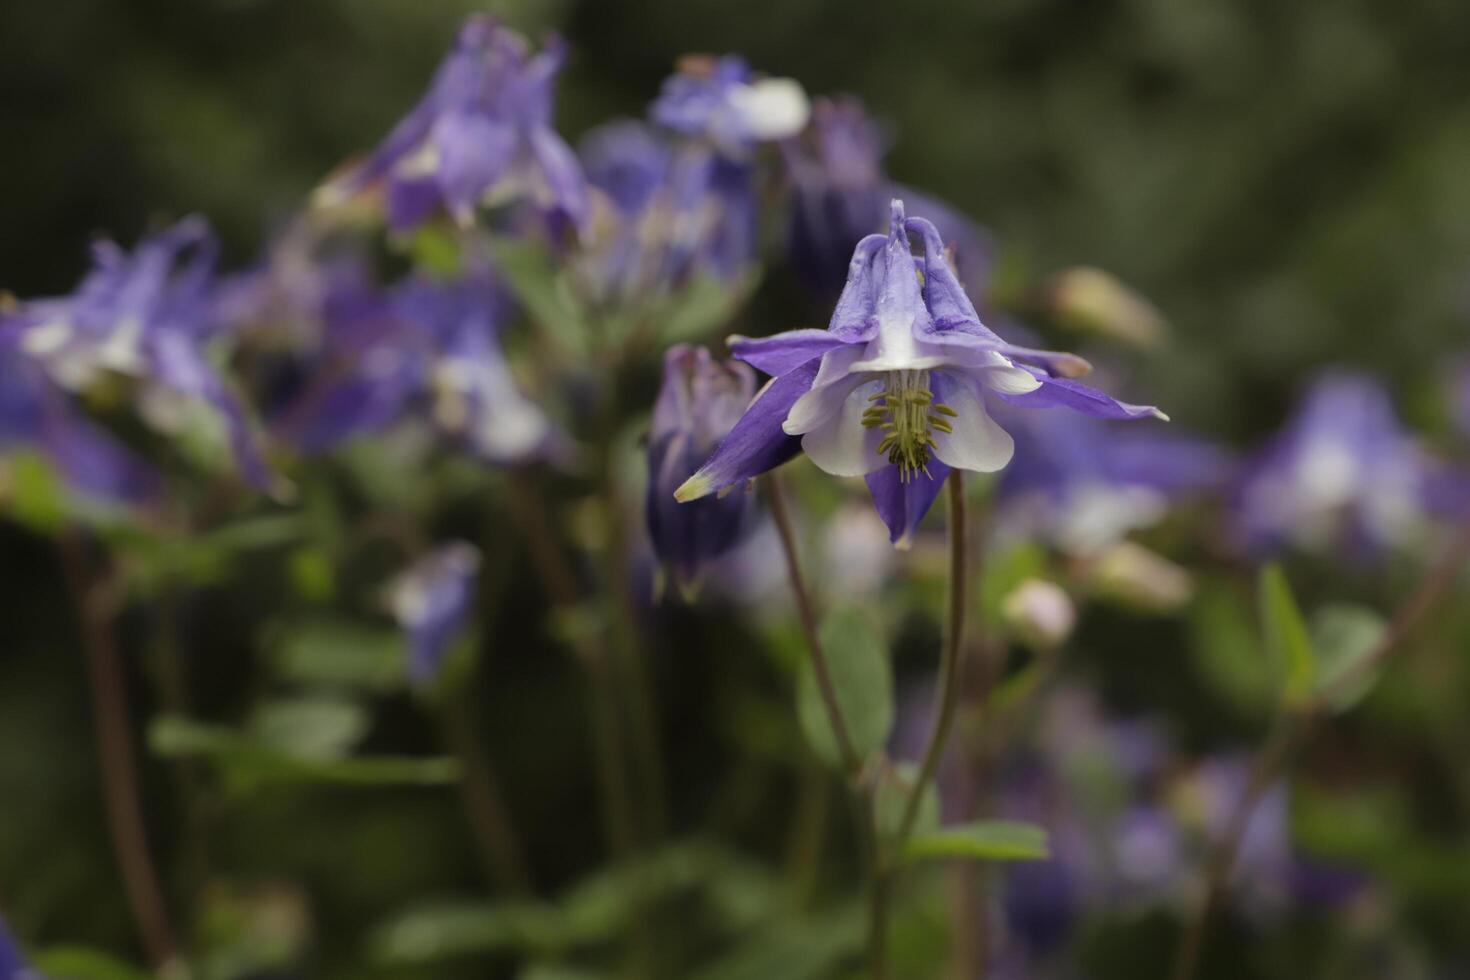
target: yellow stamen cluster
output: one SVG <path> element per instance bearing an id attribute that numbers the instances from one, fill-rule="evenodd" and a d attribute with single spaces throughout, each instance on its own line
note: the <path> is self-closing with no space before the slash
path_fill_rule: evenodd
<path id="1" fill-rule="evenodd" d="M 901 482 L 908 482 L 921 472 L 931 477 L 927 466 L 932 450 L 938 448 L 932 431 L 953 432 L 950 420 L 959 414 L 949 406 L 934 402 L 927 371 L 900 370 L 887 372 L 884 389 L 870 399 L 874 404 L 866 410 L 862 418 L 864 428 L 880 428 L 885 434 L 876 451 L 899 467 Z"/>

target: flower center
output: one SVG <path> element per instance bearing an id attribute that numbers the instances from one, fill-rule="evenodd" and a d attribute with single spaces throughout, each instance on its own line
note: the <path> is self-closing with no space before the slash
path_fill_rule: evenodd
<path id="1" fill-rule="evenodd" d="M 902 483 L 914 479 L 920 471 L 932 478 L 927 466 L 931 453 L 937 446 L 932 432 L 936 429 L 946 433 L 952 432 L 951 419 L 959 414 L 947 405 L 935 402 L 929 386 L 929 372 L 924 370 L 895 370 L 886 372 L 884 389 L 870 399 L 874 404 L 867 409 L 862 418 L 863 427 L 881 429 L 886 433 L 876 450 L 899 468 Z"/>

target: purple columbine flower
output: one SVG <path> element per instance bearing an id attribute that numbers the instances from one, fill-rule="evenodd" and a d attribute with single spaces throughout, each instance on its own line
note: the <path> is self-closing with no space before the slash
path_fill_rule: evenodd
<path id="1" fill-rule="evenodd" d="M 38 365 L 17 348 L 15 332 L 0 327 L 0 454 L 27 447 L 42 453 L 69 486 L 83 496 L 100 502 L 140 506 L 157 501 L 163 488 L 157 474 L 73 408 L 66 395 Z"/>
<path id="2" fill-rule="evenodd" d="M 1163 518 L 1171 504 L 1184 497 L 1221 488 L 1230 475 L 1231 459 L 1225 451 L 1192 435 L 1153 425 L 1127 426 L 1046 410 L 1009 413 L 1002 418 L 1017 443 L 1016 459 L 1002 474 L 997 490 L 998 525 L 1010 533 L 1036 536 L 1066 551 L 1081 555 L 1095 554 L 1125 537 L 1130 531 L 1151 526 Z"/>
<path id="3" fill-rule="evenodd" d="M 214 314 L 213 288 L 217 245 L 204 220 L 190 217 L 158 234 L 142 239 L 130 254 L 109 240 L 94 245 L 93 268 L 71 296 L 36 300 L 23 304 L 17 315 L 20 348 L 43 364 L 58 382 L 69 389 L 83 389 L 108 372 L 139 381 L 142 415 L 169 434 L 182 427 L 191 403 L 203 404 L 221 421 L 239 472 L 253 487 L 268 489 L 272 482 L 239 402 L 205 355 L 205 346 L 223 326 Z"/>
<path id="4" fill-rule="evenodd" d="M 736 55 L 723 57 L 691 56 L 680 59 L 677 73 L 667 79 L 649 114 L 655 123 L 682 135 L 707 141 L 723 155 L 743 160 L 755 144 L 786 138 L 802 131 L 810 112 L 809 100 L 798 82 L 784 78 L 756 78 L 747 63 Z"/>
<path id="5" fill-rule="evenodd" d="M 409 230 L 425 222 L 442 206 L 462 225 L 469 225 L 480 202 L 525 199 L 580 228 L 587 218 L 587 197 L 582 173 L 570 148 L 552 128 L 554 80 L 565 58 L 565 45 L 552 37 L 539 55 L 532 56 L 527 40 L 487 15 L 474 15 L 463 24 L 455 46 L 438 70 L 428 92 L 367 159 L 327 183 L 318 193 L 317 202 L 328 207 L 381 184 L 385 188 L 389 225 L 397 231 Z"/>
<path id="6" fill-rule="evenodd" d="M 42 980 L 40 975 L 30 970 L 17 945 L 11 936 L 3 921 L 0 921 L 0 980 Z"/>
<path id="7" fill-rule="evenodd" d="M 674 501 L 674 490 L 688 478 L 741 417 L 755 390 L 754 373 L 744 364 L 716 361 L 706 349 L 677 344 L 665 353 L 663 382 L 654 409 L 648 447 L 649 483 L 645 511 L 649 534 L 656 555 L 686 592 L 693 587 L 703 566 L 729 552 L 751 528 L 752 500 L 746 493 L 711 496 L 685 506 Z"/>
<path id="8" fill-rule="evenodd" d="M 924 218 L 906 218 L 902 202 L 894 200 L 888 236 L 870 235 L 855 248 L 847 283 L 826 331 L 804 328 L 761 339 L 731 337 L 732 354 L 774 377 L 705 464 L 675 494 L 680 501 L 692 501 L 763 473 L 804 451 L 821 470 L 837 476 L 863 476 L 894 541 L 902 545 L 931 505 L 951 467 L 991 473 L 1010 461 L 1014 443 L 986 409 L 989 397 L 1025 407 L 1062 406 L 1103 418 L 1163 417 L 1156 408 L 1125 404 L 1071 379 L 1089 369 L 1077 356 L 1010 345 L 983 325 L 950 268 L 938 229 Z M 918 235 L 923 253 L 913 255 L 908 234 Z"/>
<path id="9" fill-rule="evenodd" d="M 953 208 L 912 188 L 895 183 L 883 175 L 882 158 L 886 147 L 877 127 L 859 100 L 850 97 L 815 101 L 811 123 L 802 139 L 783 141 L 782 150 L 792 188 L 790 247 L 791 261 L 801 279 L 821 295 L 835 295 L 843 286 L 854 246 L 865 236 L 882 230 L 891 198 L 900 197 L 932 221 L 953 253 L 952 260 L 961 282 L 972 296 L 981 297 L 987 289 L 993 249 L 989 236 Z"/>
<path id="10" fill-rule="evenodd" d="M 274 425 L 277 435 L 309 451 L 325 451 L 352 437 L 378 432 L 421 406 L 441 430 L 468 445 L 478 456 L 495 463 L 519 462 L 555 450 L 556 436 L 548 419 L 517 387 L 499 342 L 498 327 L 506 304 L 491 277 L 478 274 L 450 284 L 411 278 L 387 295 L 355 275 L 339 279 L 323 306 L 324 339 L 310 370 L 311 378 L 279 414 Z"/>
<path id="11" fill-rule="evenodd" d="M 1370 376 L 1331 370 L 1311 385 L 1296 414 L 1250 465 L 1235 491 L 1236 531 L 1246 549 L 1264 554 L 1290 545 L 1314 550 L 1347 545 L 1349 550 L 1372 551 L 1410 543 L 1436 519 L 1461 514 L 1470 502 L 1470 482 L 1428 455 L 1398 422 L 1388 392 Z"/>
<path id="12" fill-rule="evenodd" d="M 418 561 L 399 577 L 390 588 L 390 603 L 393 614 L 404 631 L 408 645 L 407 669 L 410 682 L 420 686 L 430 683 L 438 673 L 448 648 L 473 608 L 480 561 L 480 552 L 468 543 L 456 541 L 443 546 Z"/>

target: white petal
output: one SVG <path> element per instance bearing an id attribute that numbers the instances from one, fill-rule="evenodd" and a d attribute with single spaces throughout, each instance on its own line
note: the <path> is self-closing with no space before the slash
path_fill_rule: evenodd
<path id="1" fill-rule="evenodd" d="M 824 355 L 812 388 L 794 403 L 783 425 L 783 430 L 789 435 L 800 435 L 816 427 L 837 412 L 854 386 L 872 379 L 863 375 L 850 373 L 850 365 L 862 355 L 862 348 L 856 345 L 836 349 Z"/>
<path id="2" fill-rule="evenodd" d="M 1036 376 L 1022 368 L 1007 364 L 1007 366 L 987 368 L 979 374 L 980 381 L 989 389 L 1005 394 L 1025 394 L 1036 390 L 1041 386 L 1041 382 Z"/>
<path id="3" fill-rule="evenodd" d="M 821 425 L 805 434 L 802 441 L 803 450 L 821 470 L 833 476 L 863 476 L 887 464 L 887 459 L 876 452 L 883 430 L 864 428 L 861 417 L 870 405 L 869 397 L 881 389 L 881 383 L 875 380 L 859 386 L 850 392 L 838 412 Z"/>
<path id="4" fill-rule="evenodd" d="M 802 86 L 791 78 L 772 78 L 737 87 L 729 93 L 730 104 L 740 117 L 743 127 L 751 138 L 758 140 L 775 140 L 798 134 L 805 126 L 810 114 L 810 102 Z"/>
<path id="5" fill-rule="evenodd" d="M 969 380 L 953 374 L 946 374 L 942 401 L 959 414 L 950 420 L 953 431 L 949 433 L 934 431 L 937 447 L 934 454 L 942 461 L 952 467 L 978 472 L 993 472 L 1001 469 L 1010 461 L 1014 450 L 1013 440 L 989 415 L 973 384 Z"/>

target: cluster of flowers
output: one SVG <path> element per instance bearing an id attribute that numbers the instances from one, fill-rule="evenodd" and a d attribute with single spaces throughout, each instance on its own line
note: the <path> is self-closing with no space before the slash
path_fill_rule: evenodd
<path id="1" fill-rule="evenodd" d="M 1324 378 L 1290 426 L 1258 456 L 1242 464 L 1202 440 L 1148 426 L 1131 431 L 1112 422 L 1164 417 L 1157 409 L 1121 402 L 1077 380 L 1091 369 L 1083 358 L 1005 341 L 981 319 L 1003 325 L 1003 313 L 986 309 L 990 239 L 951 208 L 885 177 L 880 132 L 854 99 L 809 101 L 795 81 L 757 77 L 740 58 L 687 58 L 664 86 L 645 121 L 616 121 L 590 131 L 575 152 L 552 128 L 554 83 L 566 52 L 556 39 L 539 51 L 490 17 L 471 17 L 423 98 L 373 152 L 329 179 L 254 271 L 218 275 L 215 242 L 204 222 L 191 217 L 125 250 L 107 241 L 95 246 L 93 268 L 69 297 L 7 302 L 0 314 L 0 448 L 38 450 L 83 500 L 145 513 L 166 501 L 166 481 L 109 432 L 122 428 L 231 461 L 249 486 L 285 499 L 293 461 L 410 423 L 491 464 L 568 460 L 575 448 L 546 399 L 519 386 L 501 341 L 517 300 L 551 333 L 557 310 L 573 309 L 590 343 L 667 340 L 678 310 L 713 288 L 733 310 L 759 260 L 763 188 L 780 186 L 789 223 L 786 259 L 816 294 L 836 298 L 828 328 L 729 339 L 730 363 L 685 343 L 669 347 L 648 441 L 647 535 L 659 560 L 684 586 L 747 538 L 756 522 L 742 484 L 802 453 L 830 475 L 864 478 L 893 543 L 908 544 L 950 470 L 1005 471 L 996 491 L 1006 528 L 1044 538 L 1069 551 L 1094 552 L 1161 517 L 1170 501 L 1209 490 L 1230 504 L 1236 543 L 1250 551 L 1348 537 L 1356 547 L 1381 547 L 1464 503 L 1466 483 L 1417 449 L 1374 381 L 1342 373 Z M 417 637 L 425 675 L 464 608 L 477 563 L 471 547 L 456 541 L 406 575 L 394 606 Z M 531 244 L 550 260 L 549 307 L 513 284 L 505 245 Z M 386 286 L 375 273 L 385 261 L 359 234 L 364 218 L 382 218 L 399 252 L 418 257 L 416 268 Z M 1091 273 L 1072 282 L 1073 292 L 1098 289 Z"/>

